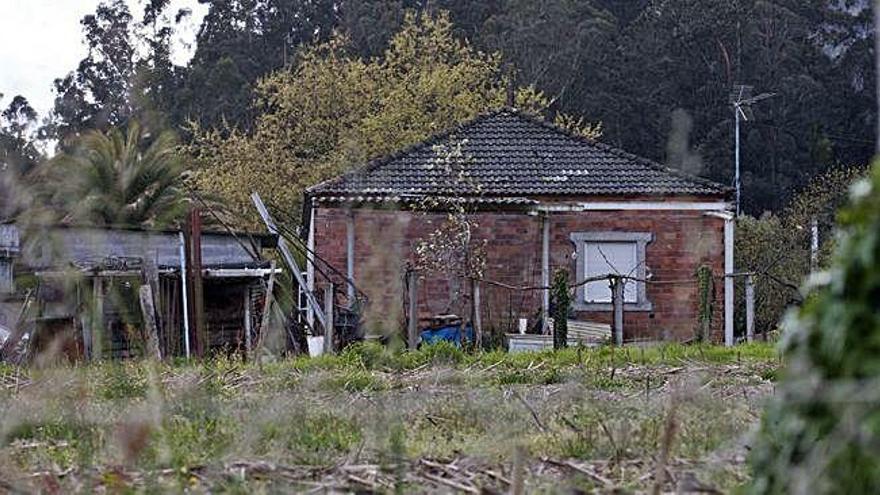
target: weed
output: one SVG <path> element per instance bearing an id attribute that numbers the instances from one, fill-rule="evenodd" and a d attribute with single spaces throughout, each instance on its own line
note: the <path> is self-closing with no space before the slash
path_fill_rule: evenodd
<path id="1" fill-rule="evenodd" d="M 345 453 L 362 439 L 362 433 L 356 422 L 348 418 L 327 412 L 307 413 L 296 412 L 271 419 L 261 424 L 257 444 L 257 454 L 264 455 L 280 456 L 294 463 L 325 465 L 338 456 Z"/>

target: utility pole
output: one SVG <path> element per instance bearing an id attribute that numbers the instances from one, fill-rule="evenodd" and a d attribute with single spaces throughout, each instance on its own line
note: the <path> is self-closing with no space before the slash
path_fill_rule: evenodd
<path id="1" fill-rule="evenodd" d="M 736 201 L 736 214 L 738 217 L 741 213 L 741 169 L 740 146 L 741 141 L 740 136 L 740 124 L 742 120 L 747 121 L 755 118 L 751 109 L 751 105 L 759 101 L 775 96 L 775 93 L 763 93 L 756 96 L 752 96 L 753 87 L 746 85 L 735 85 L 730 96 L 730 103 L 733 108 L 735 116 L 735 177 Z"/>

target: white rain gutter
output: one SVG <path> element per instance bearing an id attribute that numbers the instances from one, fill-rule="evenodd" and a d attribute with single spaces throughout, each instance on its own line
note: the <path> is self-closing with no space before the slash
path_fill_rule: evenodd
<path id="1" fill-rule="evenodd" d="M 566 204 L 544 204 L 533 207 L 533 211 L 544 212 L 571 212 L 594 211 L 620 211 L 624 210 L 659 211 L 727 211 L 732 209 L 732 204 L 727 202 L 708 202 L 664 201 L 605 201 L 601 202 L 586 202 Z"/>

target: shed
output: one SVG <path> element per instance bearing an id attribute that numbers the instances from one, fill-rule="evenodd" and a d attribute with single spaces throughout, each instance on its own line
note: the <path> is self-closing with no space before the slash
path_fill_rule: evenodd
<path id="1" fill-rule="evenodd" d="M 343 273 L 368 295 L 367 328 L 386 329 L 404 321 L 405 271 L 416 263 L 416 249 L 446 222 L 450 204 L 465 204 L 476 226 L 472 237 L 485 245 L 485 267 L 480 279 L 484 291 L 480 311 L 484 326 L 506 332 L 516 330 L 519 318 L 527 318 L 535 329 L 550 310 L 549 284 L 554 270 L 565 269 L 574 283 L 572 319 L 607 323 L 611 321 L 611 291 L 606 281 L 583 282 L 607 274 L 624 275 L 624 340 L 691 340 L 699 328 L 699 290 L 711 290 L 711 338 L 733 342 L 733 299 L 732 280 L 733 266 L 733 220 L 730 189 L 575 134 L 515 109 L 505 108 L 481 116 L 389 156 L 371 162 L 307 190 L 304 211 L 305 236 L 315 255 Z M 422 272 L 415 292 L 420 319 L 452 310 L 467 314 L 462 302 L 470 296 L 470 289 L 455 277 Z M 715 284 L 708 289 L 699 287 L 695 273 L 702 266 L 710 268 Z M 309 278 L 312 291 L 324 282 L 312 271 Z"/>
<path id="2" fill-rule="evenodd" d="M 151 230 L 135 228 L 111 228 L 58 226 L 44 230 L 13 258 L 16 277 L 22 280 L 29 278 L 36 304 L 33 330 L 38 348 L 46 348 L 58 340 L 67 353 L 75 356 L 124 358 L 143 352 L 143 327 L 137 291 L 148 272 L 155 273 L 157 313 L 160 349 L 163 356 L 183 356 L 195 353 L 198 336 L 188 327 L 186 315 L 192 312 L 192 292 L 186 290 L 183 274 L 187 271 L 183 232 L 175 230 Z M 254 329 L 258 327 L 266 277 L 271 273 L 270 263 L 262 257 L 262 250 L 275 247 L 278 238 L 274 235 L 225 232 L 204 232 L 200 234 L 201 273 L 205 333 L 198 347 L 205 353 L 230 352 L 247 352 L 254 338 Z"/>

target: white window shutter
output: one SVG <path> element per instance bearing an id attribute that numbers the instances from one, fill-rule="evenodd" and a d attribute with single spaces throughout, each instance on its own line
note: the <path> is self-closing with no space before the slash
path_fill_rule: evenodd
<path id="1" fill-rule="evenodd" d="M 585 242 L 585 277 L 589 278 L 611 274 L 618 274 L 628 276 L 637 276 L 638 269 L 637 242 Z M 584 293 L 586 302 L 601 303 L 610 303 L 612 299 L 608 280 L 601 280 L 586 284 Z M 624 302 L 633 303 L 638 302 L 637 282 L 632 280 L 624 280 Z"/>

